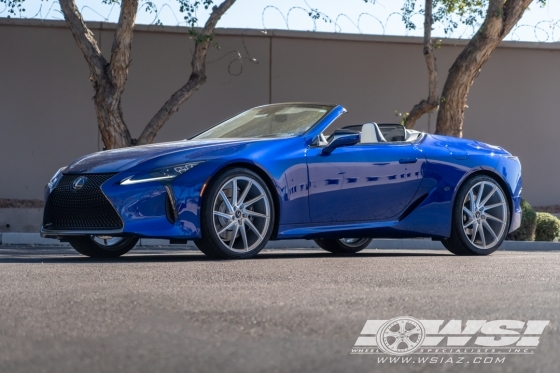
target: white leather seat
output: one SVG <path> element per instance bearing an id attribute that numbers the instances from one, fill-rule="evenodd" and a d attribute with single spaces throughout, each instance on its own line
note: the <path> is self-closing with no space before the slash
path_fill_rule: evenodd
<path id="1" fill-rule="evenodd" d="M 373 123 L 367 123 L 363 125 L 362 126 L 360 139 L 360 143 L 365 143 L 363 144 L 372 143 L 377 143 L 378 141 L 377 132 L 376 134 L 376 129 Z"/>

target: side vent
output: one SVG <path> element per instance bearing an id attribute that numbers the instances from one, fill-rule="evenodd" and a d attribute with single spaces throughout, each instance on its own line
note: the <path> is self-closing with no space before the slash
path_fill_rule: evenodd
<path id="1" fill-rule="evenodd" d="M 428 196 L 428 194 L 424 194 L 415 200 L 403 213 L 398 220 L 400 221 L 404 219 L 418 207 Z"/>
<path id="2" fill-rule="evenodd" d="M 169 222 L 173 224 L 175 224 L 178 219 L 178 214 L 174 195 L 171 187 L 170 187 L 166 185 L 165 187 L 167 192 L 166 195 L 165 202 L 165 206 L 166 216 Z"/>

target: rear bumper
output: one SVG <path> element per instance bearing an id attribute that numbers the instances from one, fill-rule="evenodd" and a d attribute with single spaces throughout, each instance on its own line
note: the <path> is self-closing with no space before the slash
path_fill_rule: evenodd
<path id="1" fill-rule="evenodd" d="M 520 197 L 513 198 L 512 204 L 513 206 L 513 211 L 511 215 L 511 220 L 509 229 L 508 233 L 510 233 L 516 230 L 520 227 L 521 223 L 522 214 L 522 210 L 520 205 L 521 201 L 521 197 Z"/>

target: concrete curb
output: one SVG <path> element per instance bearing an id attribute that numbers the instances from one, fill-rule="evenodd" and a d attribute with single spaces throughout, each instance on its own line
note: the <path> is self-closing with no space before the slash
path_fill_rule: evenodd
<path id="1" fill-rule="evenodd" d="M 445 249 L 440 242 L 427 239 L 374 239 L 368 248 L 372 249 L 415 250 L 443 250 Z M 56 240 L 43 238 L 37 233 L 0 233 L 0 245 L 48 245 L 67 246 L 69 243 L 61 243 Z M 551 251 L 560 250 L 560 242 L 533 242 L 511 241 L 505 241 L 499 250 L 508 251 Z M 314 241 L 310 240 L 283 240 L 279 241 L 270 241 L 265 248 L 272 249 L 318 248 Z M 142 247 L 153 246 L 169 246 L 169 240 L 153 239 L 140 239 L 138 246 Z M 196 248 L 193 242 L 189 241 L 186 248 Z M 172 245 L 176 247 L 180 247 L 180 245 Z"/>

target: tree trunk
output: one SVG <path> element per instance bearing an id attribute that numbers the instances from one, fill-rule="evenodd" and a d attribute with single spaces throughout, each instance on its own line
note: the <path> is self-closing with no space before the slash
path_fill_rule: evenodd
<path id="1" fill-rule="evenodd" d="M 76 5 L 74 0 L 59 0 L 62 12 L 75 40 L 82 52 L 90 69 L 90 76 L 95 92 L 94 101 L 99 129 L 106 149 L 120 148 L 138 144 L 152 143 L 158 132 L 173 114 L 179 109 L 180 105 L 190 98 L 199 87 L 206 82 L 206 58 L 208 49 L 212 42 L 215 28 L 222 15 L 231 7 L 236 0 L 225 0 L 218 6 L 214 6 L 211 14 L 204 27 L 200 33 L 193 31 L 195 38 L 195 50 L 191 61 L 192 73 L 187 83 L 176 92 L 170 98 L 151 120 L 145 128 L 138 140 L 133 140 L 122 115 L 121 98 L 127 80 L 133 37 L 133 29 L 138 8 L 138 0 L 121 0 L 121 10 L 112 48 L 110 63 L 104 58 L 91 31 L 87 27 Z"/>
<path id="2" fill-rule="evenodd" d="M 200 33 L 195 33 L 195 48 L 191 62 L 192 72 L 189 79 L 186 84 L 173 94 L 170 98 L 155 115 L 146 126 L 138 140 L 138 145 L 149 144 L 154 140 L 158 132 L 174 113 L 179 110 L 179 107 L 192 96 L 207 79 L 206 72 L 206 59 L 208 50 L 213 40 L 214 31 L 217 23 L 225 12 L 234 4 L 236 0 L 225 0 L 218 6 L 214 6 L 211 14 L 204 27 Z"/>
<path id="3" fill-rule="evenodd" d="M 138 0 L 121 0 L 121 10 L 112 48 L 110 63 L 106 60 L 102 54 L 92 33 L 87 27 L 76 5 L 74 0 L 60 0 L 60 5 L 66 21 L 90 68 L 90 76 L 95 92 L 94 101 L 98 125 L 104 144 L 104 149 L 114 149 L 133 145 L 133 141 L 123 118 L 121 100 L 128 74 L 132 44 L 133 32 L 138 5 Z"/>
<path id="4" fill-rule="evenodd" d="M 436 133 L 458 137 L 462 137 L 463 131 L 463 122 L 467 99 L 470 88 L 485 62 L 489 59 L 492 52 L 520 19 L 532 0 L 489 0 L 488 8 L 484 22 L 480 28 L 457 58 L 451 68 L 442 92 L 436 126 Z"/>
<path id="5" fill-rule="evenodd" d="M 433 4 L 432 0 L 425 0 L 425 6 L 424 29 L 424 41 L 423 54 L 424 54 L 428 71 L 429 83 L 429 91 L 428 98 L 415 105 L 405 119 L 404 124 L 406 128 L 413 128 L 417 120 L 425 114 L 432 111 L 438 107 L 437 89 L 438 85 L 438 78 L 433 41 L 431 37 L 431 33 L 433 22 L 432 12 L 433 8 Z"/>
<path id="6" fill-rule="evenodd" d="M 94 99 L 97 121 L 104 145 L 104 149 L 113 149 L 127 147 L 133 145 L 131 136 L 123 118 L 120 97 L 116 102 L 114 93 L 105 93 L 112 88 L 110 83 L 106 83 L 103 88 L 99 89 L 96 93 Z"/>

